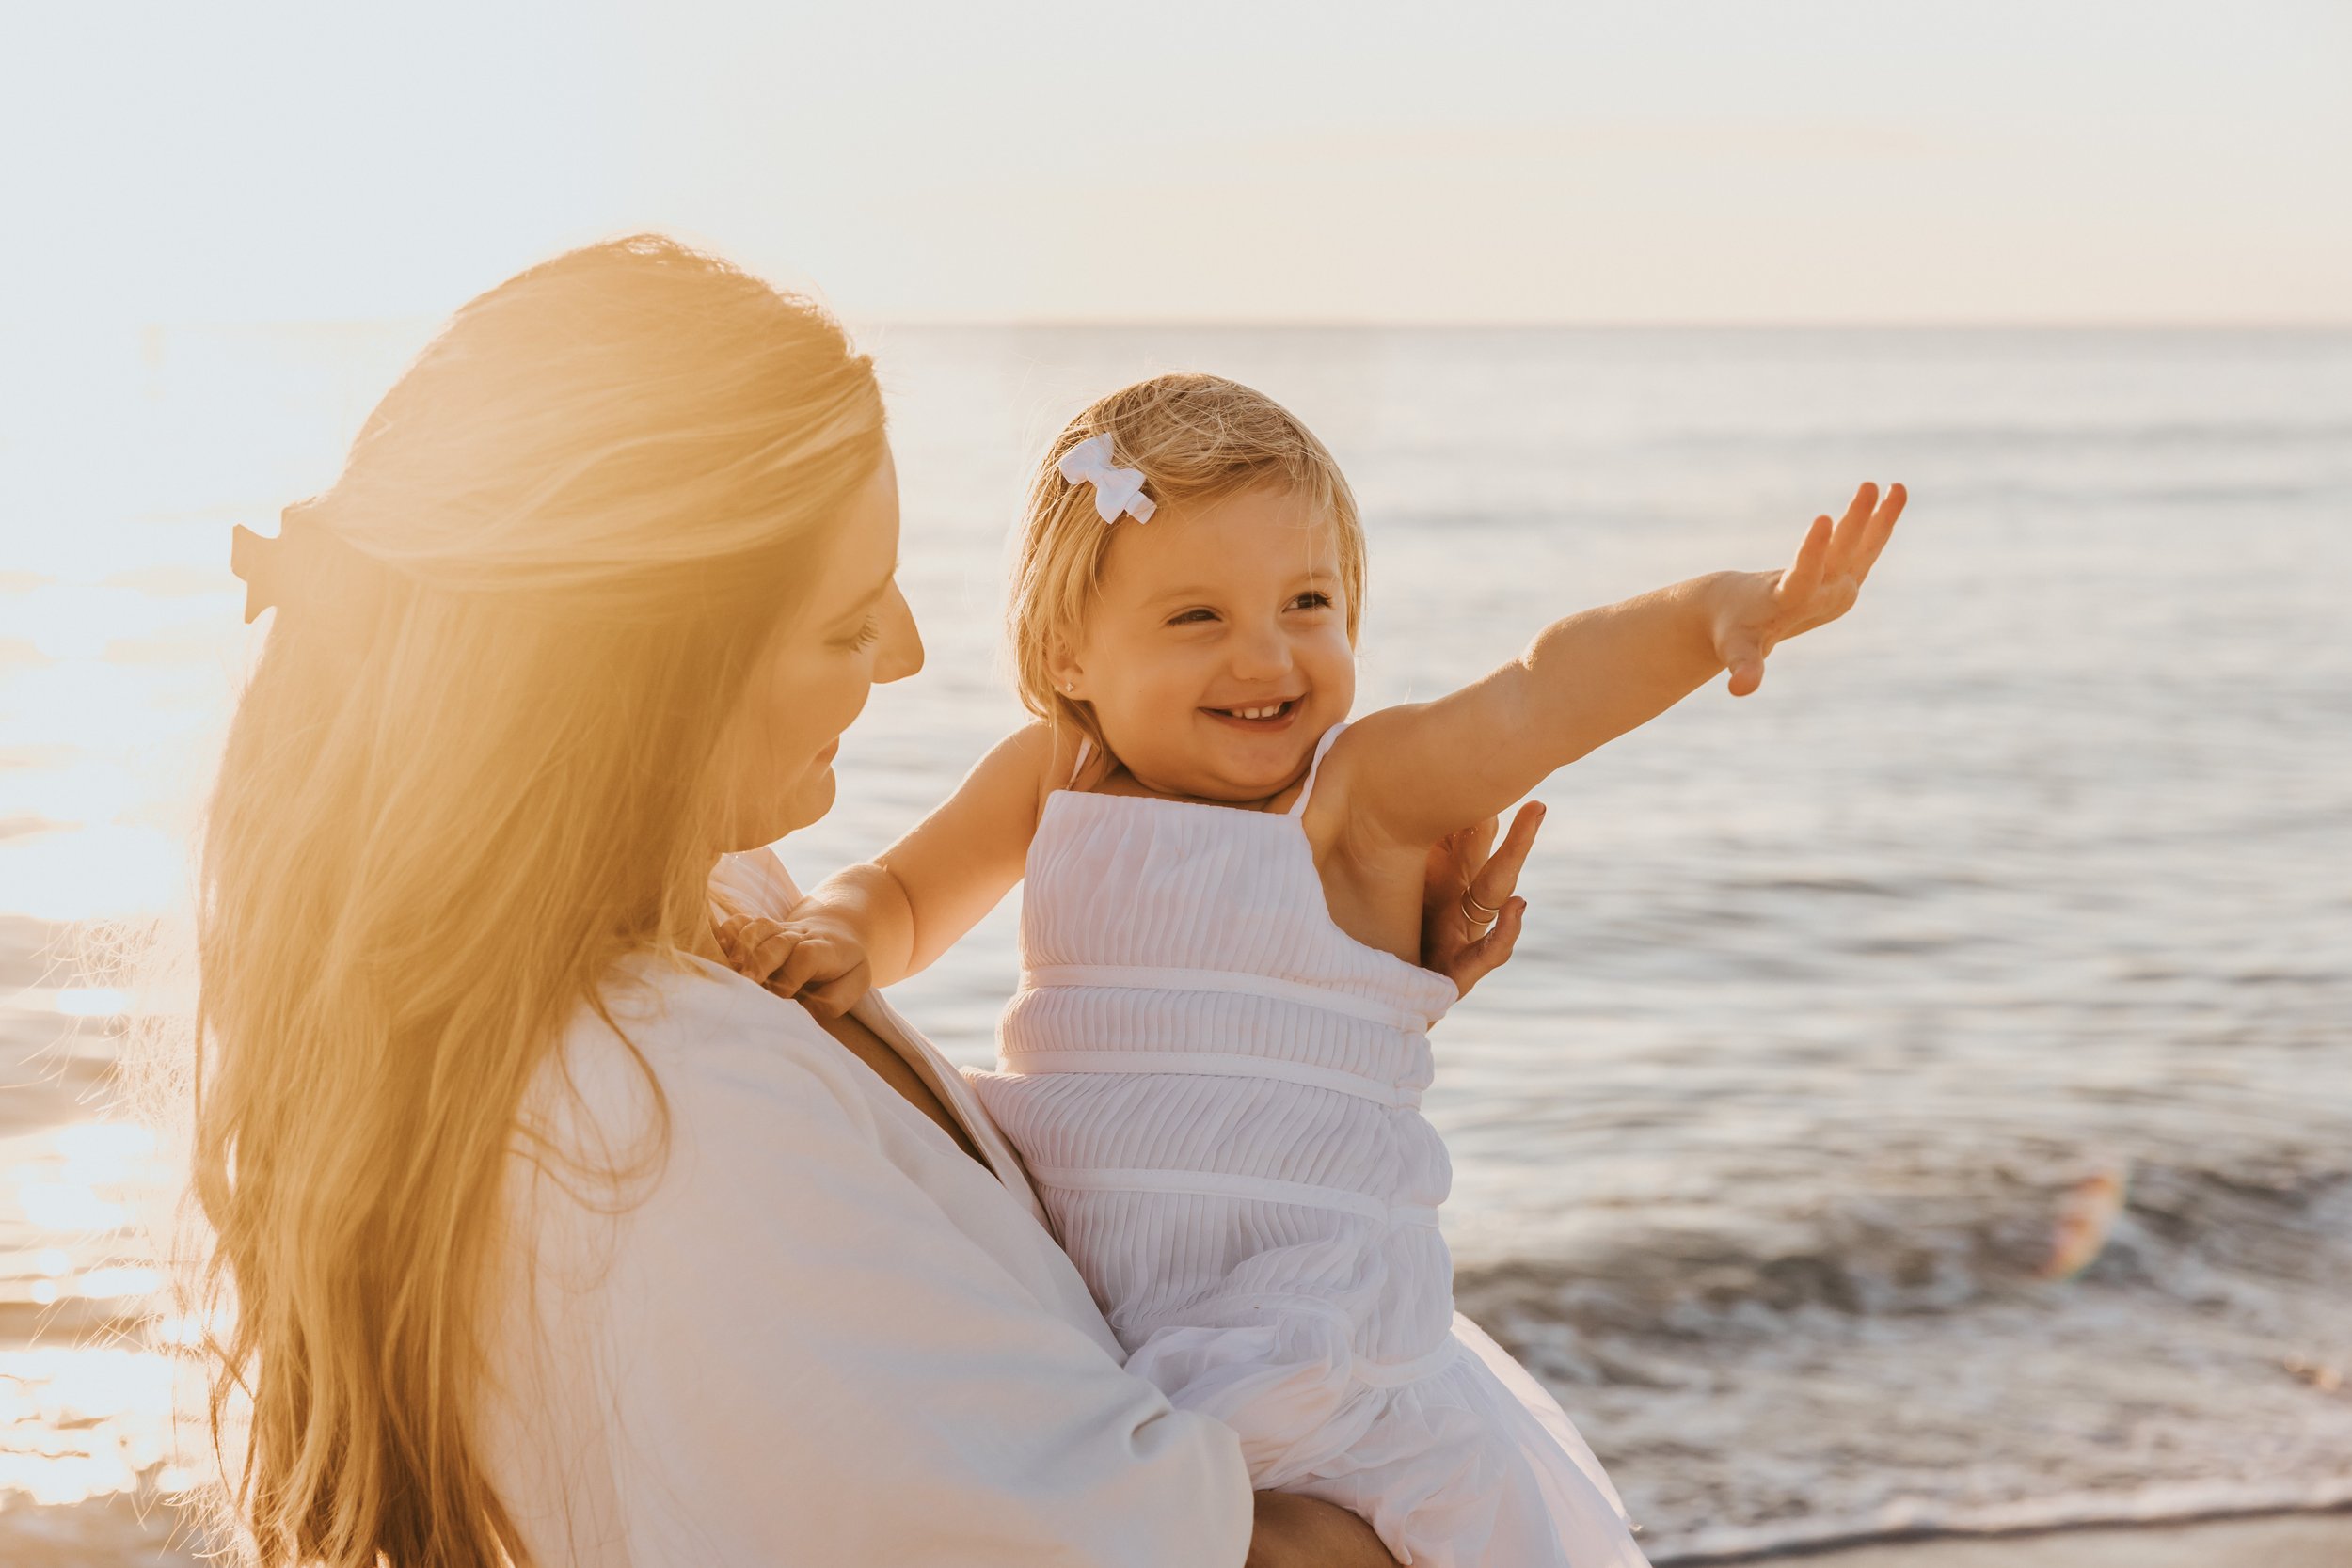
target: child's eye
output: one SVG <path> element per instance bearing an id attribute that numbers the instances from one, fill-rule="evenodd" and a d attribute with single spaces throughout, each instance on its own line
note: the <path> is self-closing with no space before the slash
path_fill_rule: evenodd
<path id="1" fill-rule="evenodd" d="M 1197 624 L 1204 624 L 1215 619 L 1215 612 L 1202 608 L 1196 608 L 1180 612 L 1170 618 L 1168 624 L 1171 626 Z"/>
<path id="2" fill-rule="evenodd" d="M 1327 609 L 1331 607 L 1332 601 L 1329 594 L 1320 591 L 1310 591 L 1297 595 L 1291 603 L 1291 609 Z"/>

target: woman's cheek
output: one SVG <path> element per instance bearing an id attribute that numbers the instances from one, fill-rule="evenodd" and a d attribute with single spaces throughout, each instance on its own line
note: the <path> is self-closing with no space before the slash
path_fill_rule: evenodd
<path id="1" fill-rule="evenodd" d="M 876 649 L 861 650 L 854 657 L 849 678 L 843 686 L 837 724 L 834 731 L 836 737 L 859 718 L 871 698 L 876 660 Z"/>

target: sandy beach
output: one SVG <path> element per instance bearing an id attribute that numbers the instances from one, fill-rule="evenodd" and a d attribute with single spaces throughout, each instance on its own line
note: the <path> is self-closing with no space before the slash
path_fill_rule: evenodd
<path id="1" fill-rule="evenodd" d="M 2204 1521 L 2167 1526 L 2063 1530 L 2032 1535 L 1892 1542 L 1823 1552 L 1755 1559 L 1661 1560 L 1659 1568 L 1677 1562 L 1804 1564 L 1815 1568 L 2345 1568 L 2352 1563 L 2352 1512 Z"/>
<path id="2" fill-rule="evenodd" d="M 1733 1568 L 1743 1563 L 1770 1563 L 1775 1568 L 2352 1568 L 2352 1511 L 2337 1514 L 2269 1514 L 2252 1519 L 2218 1519 L 2019 1535 L 1892 1540 L 1821 1552 L 1778 1552 L 1762 1557 L 1662 1557 L 1658 1568 Z"/>

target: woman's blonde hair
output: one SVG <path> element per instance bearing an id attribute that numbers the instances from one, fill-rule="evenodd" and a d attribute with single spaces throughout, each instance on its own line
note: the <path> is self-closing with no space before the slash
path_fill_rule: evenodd
<path id="1" fill-rule="evenodd" d="M 1068 725 L 1108 752 L 1090 707 L 1057 689 L 1051 673 L 1055 651 L 1076 648 L 1116 531 L 1140 526 L 1128 516 L 1107 526 L 1099 517 L 1091 486 L 1066 482 L 1057 466 L 1073 448 L 1103 434 L 1111 436 L 1113 463 L 1143 473 L 1146 494 L 1160 507 L 1207 501 L 1261 486 L 1279 486 L 1299 495 L 1333 528 L 1349 641 L 1357 638 L 1365 595 L 1365 546 L 1356 499 L 1331 453 L 1296 417 L 1262 392 L 1224 377 L 1175 372 L 1135 383 L 1094 402 L 1072 420 L 1050 447 L 1031 483 L 1008 618 L 1017 690 L 1029 712 L 1058 726 Z"/>
<path id="2" fill-rule="evenodd" d="M 234 718 L 206 825 L 199 914 L 195 1193 L 212 1239 L 193 1306 L 215 1324 L 214 1440 L 250 1405 L 242 1456 L 223 1459 L 230 1501 L 270 1568 L 485 1568 L 526 1559 L 476 1446 L 510 1156 L 548 1157 L 526 1123 L 526 1090 L 625 955 L 680 950 L 706 921 L 721 738 L 755 660 L 826 548 L 829 526 L 884 454 L 883 413 L 869 363 L 820 309 L 672 241 L 644 235 L 575 251 L 526 272 L 465 306 L 375 408 L 331 490 L 291 511 L 263 577 L 278 617 Z"/>

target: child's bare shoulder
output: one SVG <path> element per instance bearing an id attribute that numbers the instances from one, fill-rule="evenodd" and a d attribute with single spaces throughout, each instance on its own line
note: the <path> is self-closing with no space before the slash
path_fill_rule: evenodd
<path id="1" fill-rule="evenodd" d="M 1319 845 L 1345 845 L 1356 858 L 1381 862 L 1407 850 L 1420 854 L 1427 845 L 1403 843 L 1389 832 L 1376 808 L 1394 790 L 1400 760 L 1425 744 L 1425 704 L 1401 704 L 1372 711 L 1351 721 L 1326 753 L 1307 811 L 1309 835 Z"/>
<path id="2" fill-rule="evenodd" d="M 1072 784 L 1082 759 L 1087 760 L 1082 737 L 1068 728 L 1040 719 L 1025 724 L 995 744 L 975 771 L 988 776 L 1001 787 L 1019 790 L 1032 798 L 1041 811 L 1049 794 Z"/>

